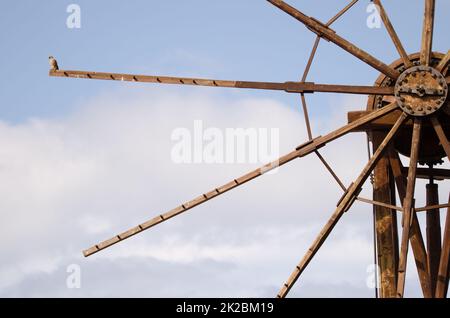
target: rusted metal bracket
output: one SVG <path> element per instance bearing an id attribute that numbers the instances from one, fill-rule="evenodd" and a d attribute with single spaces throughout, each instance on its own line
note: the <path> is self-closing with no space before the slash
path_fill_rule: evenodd
<path id="1" fill-rule="evenodd" d="M 321 136 L 319 136 L 306 142 L 300 145 L 296 148 L 296 151 L 302 150 L 304 148 L 308 146 L 313 146 L 313 149 L 312 147 L 311 152 L 316 151 L 321 148 L 325 146 L 326 144 L 323 143 L 319 145 L 317 145 L 316 141 L 321 138 L 323 137 Z"/>
<path id="2" fill-rule="evenodd" d="M 347 212 L 353 204 L 357 199 L 363 188 L 361 186 L 360 188 L 356 190 L 353 194 L 351 198 L 348 202 L 344 208 L 344 212 Z M 347 195 L 352 187 L 353 187 L 354 183 L 352 182 L 345 192 L 343 194 L 337 203 L 336 206 L 339 206 Z"/>
<path id="3" fill-rule="evenodd" d="M 330 42 L 330 39 L 326 37 L 324 33 L 307 26 L 306 26 L 310 31 L 314 33 L 321 38 L 328 42 Z M 320 21 L 313 17 L 309 17 L 310 19 L 319 24 L 324 28 L 325 28 L 334 33 L 337 33 L 332 29 L 326 24 Z"/>

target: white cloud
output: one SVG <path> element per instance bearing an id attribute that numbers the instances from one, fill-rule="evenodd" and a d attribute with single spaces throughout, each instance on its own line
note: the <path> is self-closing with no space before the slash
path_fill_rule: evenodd
<path id="1" fill-rule="evenodd" d="M 268 99 L 232 99 L 214 95 L 180 95 L 169 89 L 158 93 L 135 89 L 130 93 L 118 92 L 101 96 L 80 106 L 78 111 L 64 118 L 54 119 L 32 119 L 19 125 L 0 123 L 0 207 L 3 221 L 0 225 L 0 252 L 3 260 L 0 266 L 0 294 L 6 296 L 133 296 L 139 291 L 145 296 L 272 296 L 299 260 L 331 213 L 340 195 L 340 190 L 315 156 L 303 158 L 280 169 L 278 173 L 261 177 L 196 209 L 88 259 L 81 258 L 81 250 L 229 181 L 257 166 L 253 165 L 178 165 L 171 162 L 171 132 L 178 127 L 191 128 L 195 119 L 202 119 L 208 126 L 221 128 L 248 127 L 280 128 L 281 153 L 287 153 L 306 140 L 301 114 L 276 101 Z M 294 295 L 311 296 L 328 284 L 335 287 L 335 295 L 342 295 L 339 286 L 348 286 L 347 296 L 372 296 L 372 291 L 365 286 L 367 266 L 371 263 L 371 208 L 357 203 L 352 213 L 347 213 L 306 272 Z M 353 135 L 324 147 L 324 154 L 347 183 L 358 174 L 366 159 L 363 135 Z M 81 265 L 86 288 L 75 292 L 65 289 L 65 268 L 74 262 Z M 331 118 L 318 123 L 320 130 L 345 123 L 344 112 L 335 112 Z M 145 281 L 138 280 L 139 275 L 152 275 L 155 286 L 149 291 Z M 212 284 L 206 284 L 203 274 L 213 272 Z M 342 105 L 359 105 L 361 100 L 343 100 Z M 106 291 L 101 275 L 107 275 L 111 289 Z M 178 277 L 169 287 L 170 277 Z M 197 283 L 200 289 L 191 290 Z"/>

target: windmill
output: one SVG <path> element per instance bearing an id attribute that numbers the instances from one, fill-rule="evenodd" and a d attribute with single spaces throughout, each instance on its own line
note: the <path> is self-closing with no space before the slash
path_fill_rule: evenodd
<path id="1" fill-rule="evenodd" d="M 53 67 L 48 75 L 58 77 L 184 85 L 282 91 L 300 95 L 309 140 L 278 159 L 199 196 L 171 210 L 83 251 L 84 256 L 88 257 L 153 227 L 223 194 L 294 160 L 312 154 L 317 156 L 342 189 L 343 194 L 330 218 L 276 296 L 284 299 L 332 231 L 344 213 L 348 212 L 356 200 L 371 204 L 374 210 L 375 245 L 376 257 L 379 267 L 380 297 L 404 297 L 408 249 L 411 245 L 424 298 L 444 298 L 447 294 L 449 278 L 450 244 L 450 203 L 439 203 L 438 181 L 450 179 L 450 170 L 435 167 L 450 158 L 449 126 L 450 106 L 448 87 L 450 83 L 450 51 L 445 54 L 432 51 L 435 4 L 435 0 L 426 0 L 421 49 L 419 53 L 407 54 L 380 0 L 374 0 L 389 35 L 401 58 L 388 65 L 358 47 L 331 29 L 331 25 L 359 1 L 353 0 L 325 24 L 308 16 L 281 0 L 267 0 L 271 4 L 296 19 L 317 35 L 307 66 L 300 81 L 281 82 L 263 82 L 222 80 L 66 70 Z M 373 86 L 317 84 L 306 80 L 321 38 L 335 44 L 381 73 Z M 348 124 L 324 136 L 313 137 L 307 108 L 306 95 L 315 92 L 323 92 L 368 95 L 367 109 L 348 113 Z M 373 151 L 368 162 L 355 181 L 346 187 L 341 181 L 318 150 L 327 144 L 352 132 L 365 132 L 372 145 Z M 429 180 L 426 189 L 427 206 L 415 207 L 416 182 L 419 178 Z M 360 197 L 363 184 L 373 175 L 373 199 Z M 418 213 L 426 213 L 426 242 L 421 231 Z M 442 235 L 440 216 L 440 209 L 447 208 L 447 215 Z M 409 158 L 409 167 L 403 167 L 400 154 Z M 401 240 L 397 228 L 397 216 L 401 217 Z M 395 202 L 398 195 L 400 206 Z"/>

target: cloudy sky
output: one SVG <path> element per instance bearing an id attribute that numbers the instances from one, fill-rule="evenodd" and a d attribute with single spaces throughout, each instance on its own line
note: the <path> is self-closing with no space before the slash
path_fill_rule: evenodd
<path id="1" fill-rule="evenodd" d="M 175 143 L 170 137 L 177 128 L 193 129 L 195 120 L 201 120 L 205 127 L 280 129 L 280 154 L 288 153 L 307 139 L 298 96 L 277 92 L 162 86 L 128 83 L 74 80 L 48 77 L 48 55 L 55 55 L 61 68 L 102 71 L 247 80 L 276 81 L 299 80 L 315 37 L 306 28 L 263 0 L 227 1 L 190 0 L 143 1 L 19 1 L 3 3 L 0 24 L 1 51 L 0 68 L 4 73 L 0 80 L 0 256 L 0 296 L 7 297 L 136 297 L 272 297 L 292 271 L 334 209 L 342 191 L 314 156 L 302 158 L 187 213 L 87 259 L 81 255 L 82 250 L 227 182 L 260 165 L 256 164 L 175 164 L 170 156 Z M 357 202 L 350 213 L 346 214 L 292 291 L 292 296 L 373 297 L 370 267 L 373 262 L 371 207 Z M 378 73 L 330 43 L 324 42 L 321 46 L 309 80 L 324 83 L 372 85 Z M 368 0 L 362 0 L 332 28 L 387 63 L 399 58 L 384 29 L 371 29 L 366 26 Z M 324 134 L 346 123 L 346 111 L 365 109 L 366 98 L 331 94 L 308 95 L 314 135 Z M 328 145 L 322 152 L 347 185 L 357 176 L 367 160 L 364 134 L 354 134 Z M 420 46 L 423 0 L 384 1 L 398 32 L 408 52 L 417 52 Z M 325 21 L 347 4 L 346 0 L 289 1 L 307 14 Z M 434 50 L 444 52 L 449 48 L 447 31 L 450 25 L 444 18 L 450 7 L 449 1 L 438 1 Z M 67 8 L 73 2 L 81 7 L 81 29 L 71 29 L 66 26 Z M 416 270 L 409 265 L 406 296 L 420 296 Z M 72 268 L 80 269 L 81 288 L 69 288 L 67 282 Z M 424 182 L 418 182 L 418 204 L 423 203 Z M 445 201 L 450 187 L 441 185 L 441 201 Z M 370 197 L 370 184 L 366 184 L 363 195 Z"/>

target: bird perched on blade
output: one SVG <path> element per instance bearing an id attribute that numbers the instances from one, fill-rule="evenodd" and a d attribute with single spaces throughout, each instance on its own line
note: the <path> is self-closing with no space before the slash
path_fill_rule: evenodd
<path id="1" fill-rule="evenodd" d="M 53 56 L 49 56 L 49 64 L 52 71 L 56 71 L 60 69 L 59 68 L 58 64 L 56 60 Z"/>

